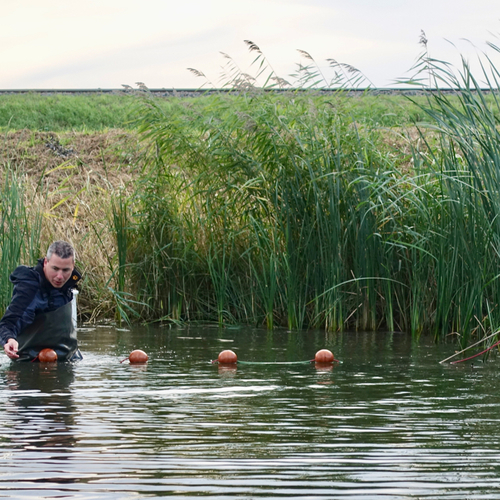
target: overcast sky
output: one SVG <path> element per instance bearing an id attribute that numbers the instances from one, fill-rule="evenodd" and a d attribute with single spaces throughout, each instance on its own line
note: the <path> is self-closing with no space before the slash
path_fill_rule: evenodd
<path id="1" fill-rule="evenodd" d="M 122 84 L 134 86 L 139 80 L 151 88 L 196 88 L 204 82 L 186 70 L 191 67 L 203 72 L 214 85 L 221 86 L 221 67 L 229 61 L 220 54 L 226 52 L 243 71 L 255 75 L 257 70 L 250 65 L 256 54 L 249 52 L 243 40 L 250 40 L 258 45 L 279 76 L 288 79 L 302 60 L 297 49 L 306 50 L 326 73 L 328 57 L 360 69 L 377 87 L 391 86 L 396 79 L 409 75 L 408 71 L 422 50 L 419 40 L 422 29 L 426 32 L 430 56 L 458 64 L 460 53 L 473 60 L 483 50 L 500 65 L 500 55 L 486 45 L 487 41 L 500 45 L 500 2 L 495 0 L 191 0 L 0 0 L 0 89 L 85 88 L 120 88 Z"/>

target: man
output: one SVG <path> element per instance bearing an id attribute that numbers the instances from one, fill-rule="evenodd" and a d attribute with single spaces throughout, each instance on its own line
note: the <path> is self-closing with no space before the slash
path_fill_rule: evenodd
<path id="1" fill-rule="evenodd" d="M 11 274 L 10 279 L 14 286 L 12 300 L 0 322 L 0 343 L 8 357 L 15 360 L 19 358 L 27 360 L 36 359 L 39 351 L 46 347 L 54 349 L 61 360 L 82 359 L 78 350 L 71 311 L 72 290 L 81 278 L 80 274 L 75 268 L 75 253 L 73 247 L 65 241 L 56 241 L 50 245 L 45 258 L 40 259 L 35 267 L 20 266 Z"/>

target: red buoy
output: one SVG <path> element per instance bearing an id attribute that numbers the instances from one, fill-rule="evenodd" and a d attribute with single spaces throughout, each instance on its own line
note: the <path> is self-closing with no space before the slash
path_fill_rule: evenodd
<path id="1" fill-rule="evenodd" d="M 218 358 L 218 362 L 221 364 L 233 364 L 237 363 L 237 355 L 231 350 L 224 350 L 219 354 Z"/>
<path id="2" fill-rule="evenodd" d="M 38 357 L 39 361 L 44 363 L 57 361 L 58 357 L 56 352 L 52 349 L 48 348 L 44 348 L 46 349 L 43 349 L 39 352 Z"/>
<path id="3" fill-rule="evenodd" d="M 146 363 L 148 360 L 148 356 L 144 351 L 140 350 L 135 350 L 130 353 L 129 358 L 129 362 L 132 364 Z"/>
<path id="4" fill-rule="evenodd" d="M 315 362 L 318 363 L 322 363 L 324 364 L 329 363 L 333 363 L 334 359 L 334 355 L 333 354 L 330 350 L 326 349 L 322 349 L 316 353 L 315 358 Z"/>

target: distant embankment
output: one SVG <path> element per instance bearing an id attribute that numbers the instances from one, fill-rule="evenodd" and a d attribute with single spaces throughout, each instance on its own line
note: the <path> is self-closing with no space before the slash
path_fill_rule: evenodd
<path id="1" fill-rule="evenodd" d="M 61 94 L 71 95 L 92 94 L 116 94 L 121 95 L 135 93 L 149 93 L 159 97 L 196 97 L 213 94 L 222 93 L 239 92 L 239 89 L 229 88 L 206 89 L 180 88 L 155 88 L 145 89 L 139 88 L 137 89 L 131 88 L 99 88 L 91 89 L 87 88 L 77 89 L 0 89 L 0 94 Z M 334 88 L 309 89 L 305 88 L 294 88 L 280 89 L 274 88 L 258 89 L 267 92 L 312 92 L 328 94 L 338 92 L 341 90 L 347 95 L 361 95 L 368 92 L 372 95 L 423 95 L 427 92 L 435 92 L 438 90 L 433 88 L 423 89 L 422 87 L 414 88 L 346 88 L 342 89 Z M 458 91 L 451 88 L 449 89 L 438 89 L 442 93 L 453 93 Z M 483 89 L 483 93 L 489 93 L 491 89 Z"/>

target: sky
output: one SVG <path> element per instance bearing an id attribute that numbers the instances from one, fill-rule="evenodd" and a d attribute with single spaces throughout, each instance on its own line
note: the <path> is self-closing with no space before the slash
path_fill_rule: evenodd
<path id="1" fill-rule="evenodd" d="M 411 77 L 411 68 L 424 48 L 419 42 L 422 29 L 428 40 L 427 48 L 431 57 L 459 66 L 461 55 L 474 64 L 479 54 L 486 53 L 500 69 L 500 53 L 488 46 L 487 41 L 500 46 L 500 2 L 496 0 L 189 0 L 0 0 L 0 89 L 54 89 L 117 88 L 142 82 L 149 88 L 196 88 L 209 82 L 217 88 L 228 81 L 228 64 L 254 76 L 258 74 L 258 62 L 251 65 L 258 53 L 250 52 L 244 40 L 249 40 L 258 46 L 276 75 L 291 81 L 298 64 L 310 63 L 297 50 L 307 51 L 328 80 L 334 76 L 326 59 L 331 59 L 354 66 L 376 87 L 393 87 L 398 79 Z M 197 77 L 186 68 L 193 68 L 205 74 L 206 78 Z"/>

